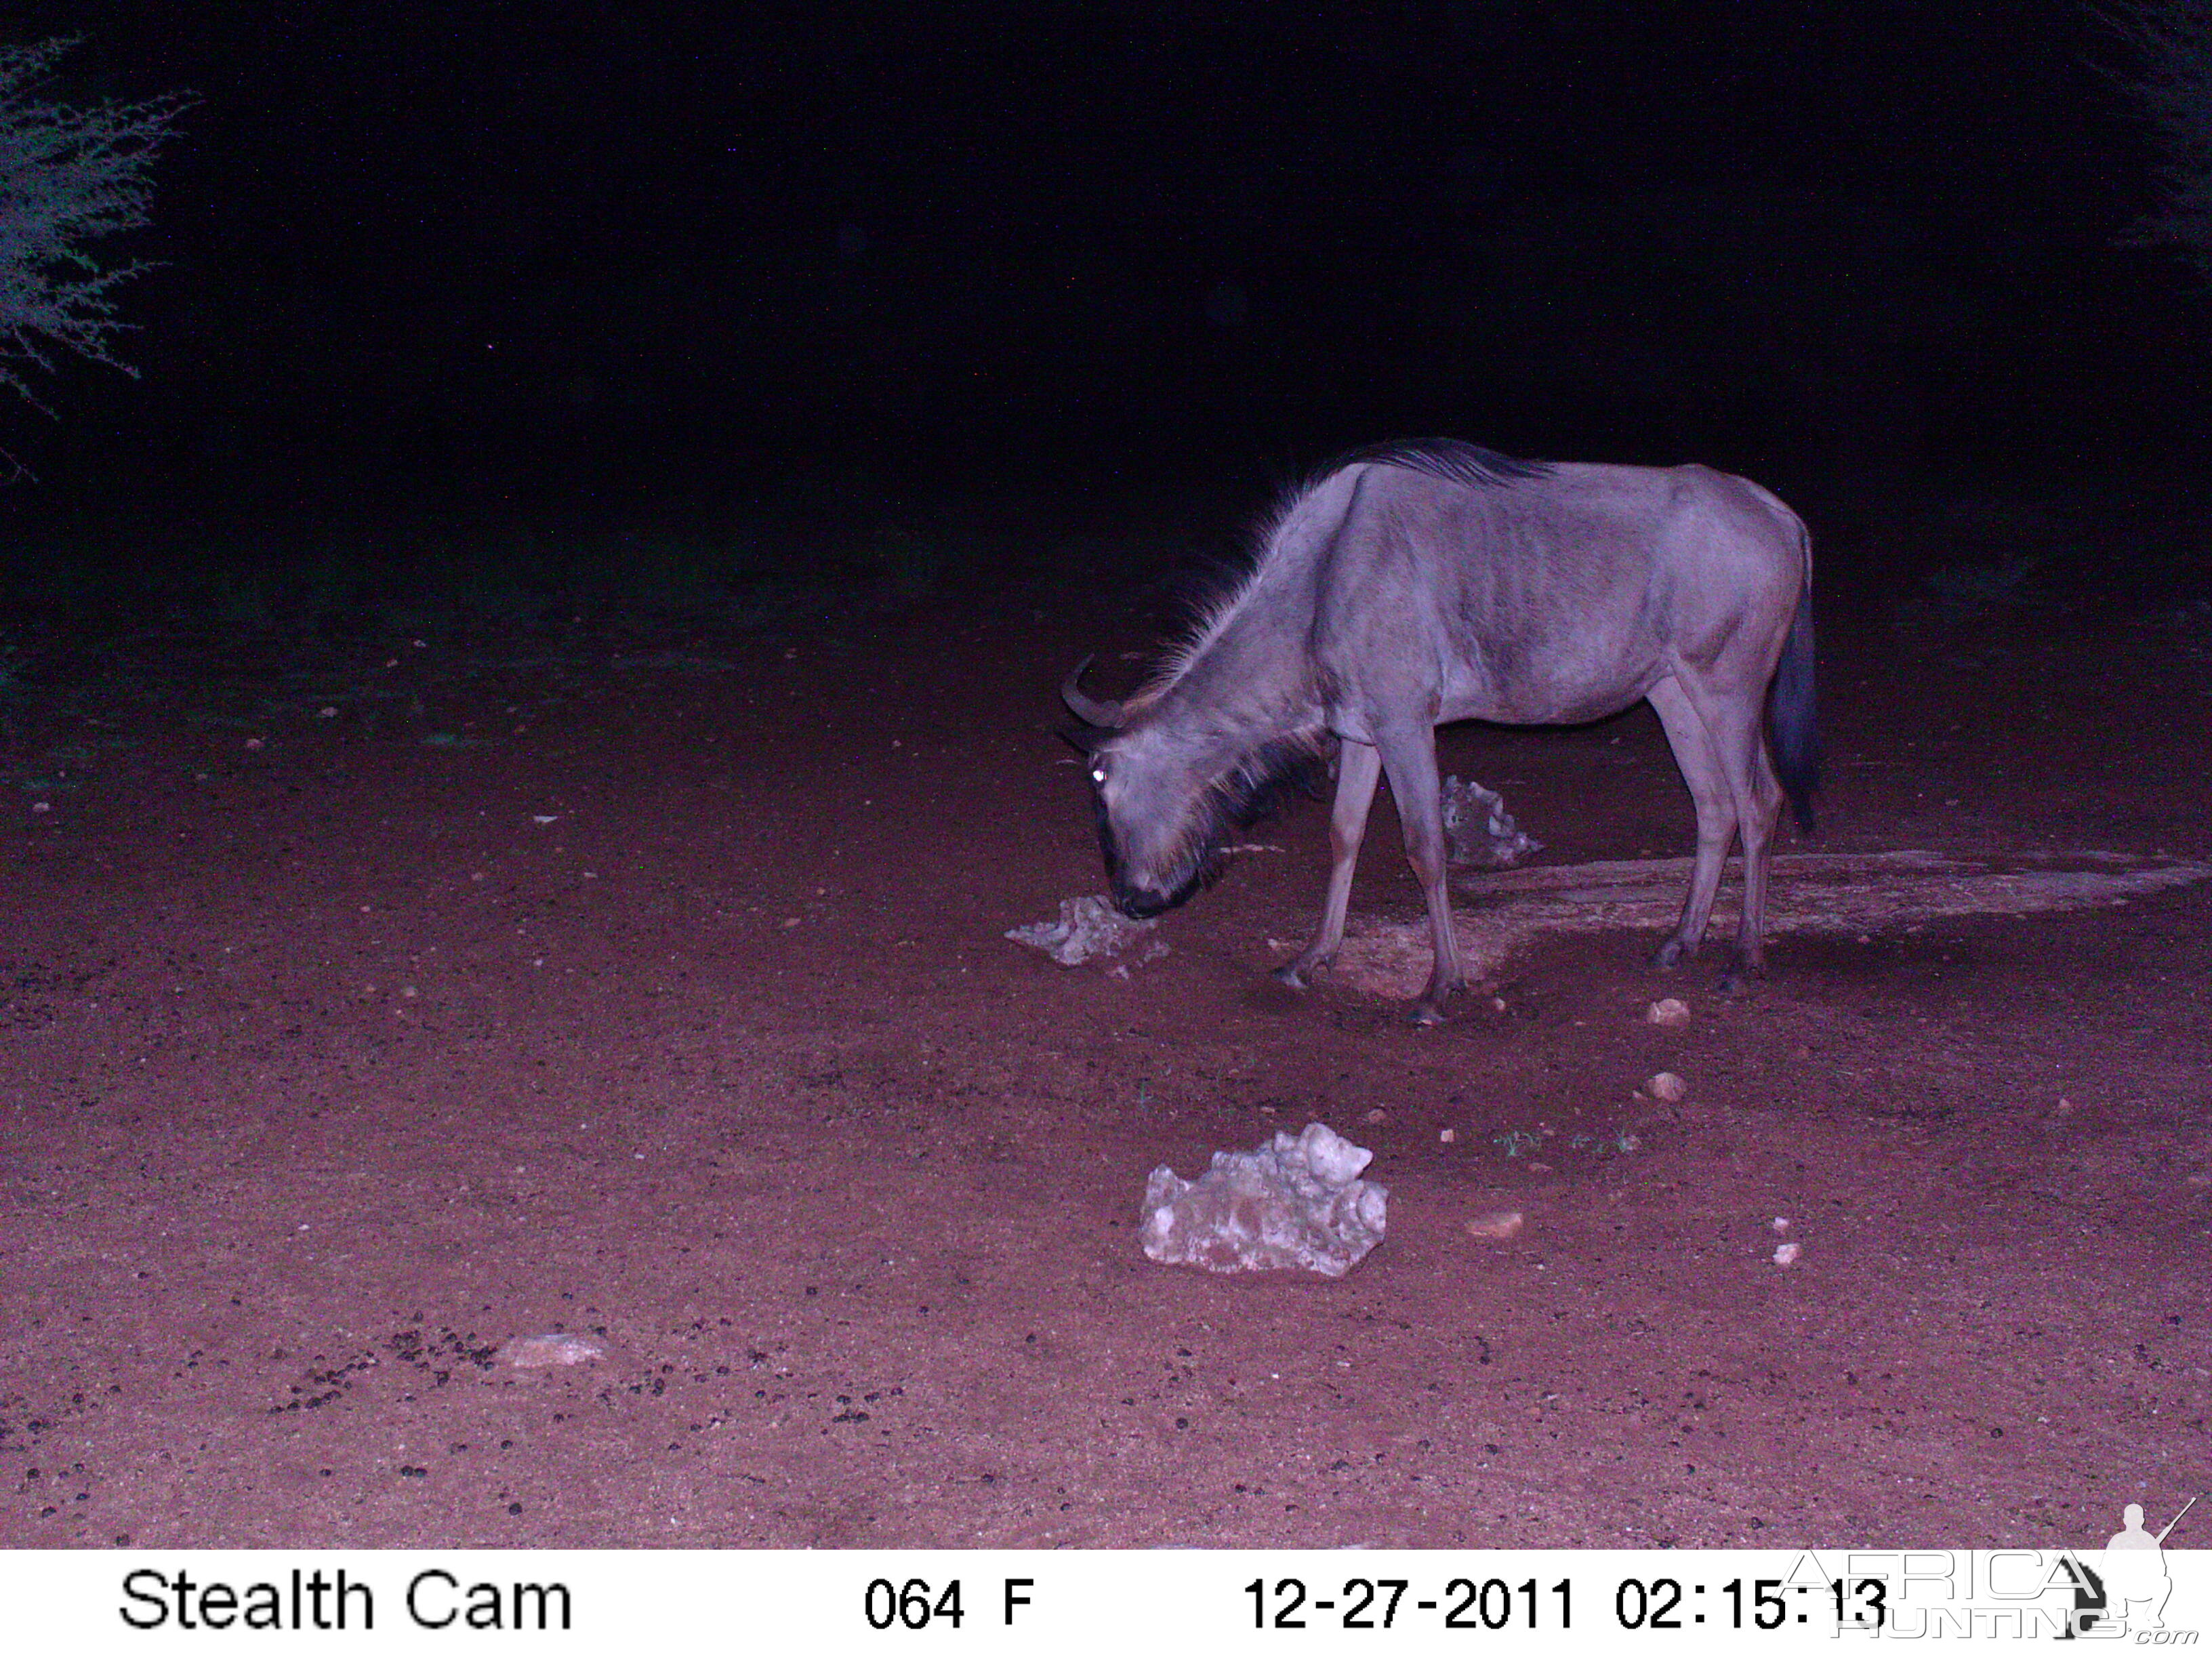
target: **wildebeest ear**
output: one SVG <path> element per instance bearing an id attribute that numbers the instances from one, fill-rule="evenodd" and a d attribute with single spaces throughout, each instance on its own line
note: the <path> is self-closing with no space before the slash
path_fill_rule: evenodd
<path id="1" fill-rule="evenodd" d="M 1111 731 L 1087 726 L 1056 727 L 1056 735 L 1080 754 L 1089 755 L 1114 735 Z"/>

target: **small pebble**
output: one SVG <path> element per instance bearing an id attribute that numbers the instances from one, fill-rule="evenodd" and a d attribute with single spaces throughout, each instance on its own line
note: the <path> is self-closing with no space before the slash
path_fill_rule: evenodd
<path id="1" fill-rule="evenodd" d="M 1525 1218 L 1521 1211 L 1495 1211 L 1468 1220 L 1463 1224 L 1470 1237 L 1500 1242 L 1512 1239 L 1522 1230 Z"/>
<path id="2" fill-rule="evenodd" d="M 1797 1242 L 1793 1241 L 1780 1244 L 1775 1249 L 1772 1259 L 1776 1266 L 1784 1267 L 1791 1266 L 1798 1259 L 1802 1247 Z"/>
<path id="3" fill-rule="evenodd" d="M 1688 1006 L 1680 999 L 1669 997 L 1652 1003 L 1648 1009 L 1645 1018 L 1648 1023 L 1661 1026 L 1678 1026 L 1687 1024 L 1692 1015 Z"/>
<path id="4" fill-rule="evenodd" d="M 1670 1103 L 1678 1103 L 1686 1097 L 1687 1085 L 1681 1077 L 1670 1072 L 1661 1072 L 1645 1081 L 1644 1089 L 1653 1097 L 1659 1101 Z"/>
<path id="5" fill-rule="evenodd" d="M 1456 1133 L 1455 1127 L 1446 1127 L 1439 1129 L 1439 1143 L 1449 1145 L 1455 1143 Z"/>
<path id="6" fill-rule="evenodd" d="M 1786 1233 L 1790 1230 L 1792 1224 L 1790 1218 L 1784 1217 L 1775 1217 L 1771 1224 L 1772 1231 L 1779 1235 Z"/>

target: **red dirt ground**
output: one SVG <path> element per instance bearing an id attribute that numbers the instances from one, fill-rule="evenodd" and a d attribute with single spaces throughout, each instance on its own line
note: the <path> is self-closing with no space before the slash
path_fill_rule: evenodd
<path id="1" fill-rule="evenodd" d="M 51 782 L 1 823 L 0 1541 L 11 1546 L 1209 1546 L 2096 1545 L 2130 1500 L 2162 1516 L 2207 1481 L 2209 890 L 2193 888 L 2101 909 L 1778 941 L 1766 981 L 1723 999 L 1710 963 L 1662 976 L 1637 935 L 1559 936 L 1436 1031 L 1340 987 L 1296 995 L 1267 981 L 1267 939 L 1303 938 L 1320 896 L 1325 815 L 1306 807 L 1162 931 L 1171 953 L 1121 980 L 1056 966 L 1000 936 L 1102 884 L 1081 776 L 1054 736 L 1060 674 L 1103 645 L 1102 690 L 1127 685 L 1140 619 L 1028 600 L 855 617 L 835 633 L 685 642 L 696 657 L 433 643 L 301 669 L 179 655 L 76 688 L 18 727 L 9 760 Z M 2013 611 L 1922 625 L 1853 593 L 1845 577 L 1822 597 L 1826 850 L 2212 852 L 2203 779 L 2208 678 L 2187 626 L 2142 614 Z M 1390 1237 L 1346 1279 L 1212 1276 L 1146 1263 L 1133 1243 L 1145 1176 L 1320 1119 L 1376 1150 Z M 1654 718 L 1646 710 L 1587 731 L 1447 733 L 1446 766 L 1498 787 L 1553 861 L 1682 854 L 1691 817 Z M 1417 911 L 1385 809 L 1354 910 Z M 507 1340 L 559 1330 L 604 1343 L 590 1364 L 522 1370 L 494 1358 Z M 1503 1207 L 1528 1216 L 1510 1242 L 1471 1237 L 1467 1222 Z M 1661 1068 L 1689 1080 L 1673 1107 L 1632 1092 Z M 1694 1007 L 1679 1030 L 1641 1018 L 1666 994 Z M 1776 1267 L 1778 1216 L 1803 1255 Z"/>

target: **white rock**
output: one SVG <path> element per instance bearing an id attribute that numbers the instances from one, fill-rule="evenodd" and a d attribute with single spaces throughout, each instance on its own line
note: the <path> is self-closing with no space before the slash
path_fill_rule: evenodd
<path id="1" fill-rule="evenodd" d="M 1778 1245 L 1774 1250 L 1772 1259 L 1775 1266 L 1787 1268 L 1798 1260 L 1802 1247 L 1797 1242 L 1792 1241 Z"/>
<path id="2" fill-rule="evenodd" d="M 1064 967 L 1073 967 L 1097 958 L 1115 957 L 1150 932 L 1155 923 L 1131 920 L 1122 915 L 1105 896 L 1084 896 L 1061 901 L 1057 920 L 1006 930 L 1004 938 L 1042 951 Z M 1157 945 L 1139 957 L 1139 962 L 1166 953 L 1164 945 Z"/>
<path id="3" fill-rule="evenodd" d="M 1692 1017 L 1688 1005 L 1678 999 L 1670 997 L 1650 1004 L 1645 1018 L 1647 1022 L 1656 1025 L 1671 1027 L 1686 1024 Z"/>
<path id="4" fill-rule="evenodd" d="M 1681 1077 L 1670 1072 L 1660 1072 L 1647 1080 L 1644 1085 L 1645 1091 L 1656 1100 L 1670 1103 L 1678 1103 L 1686 1097 L 1688 1087 Z"/>
<path id="5" fill-rule="evenodd" d="M 1448 842 L 1448 861 L 1453 865 L 1507 867 L 1542 849 L 1542 845 L 1519 830 L 1499 794 L 1471 780 L 1463 783 L 1455 777 L 1448 777 L 1442 787 L 1442 816 Z"/>
<path id="6" fill-rule="evenodd" d="M 1195 1266 L 1219 1273 L 1299 1267 L 1335 1279 L 1348 1272 L 1382 1238 L 1387 1223 L 1388 1189 L 1358 1178 L 1374 1154 L 1341 1138 L 1323 1124 L 1313 1123 L 1296 1138 L 1283 1133 L 1252 1152 L 1214 1152 L 1211 1169 L 1195 1182 L 1185 1182 L 1164 1164 L 1148 1177 L 1139 1239 L 1146 1257 L 1159 1263 Z"/>
<path id="7" fill-rule="evenodd" d="M 517 1368 L 538 1368 L 558 1365 L 573 1365 L 605 1356 L 604 1345 L 591 1338 L 558 1332 L 533 1336 L 513 1337 L 501 1346 L 493 1357 L 498 1361 Z"/>

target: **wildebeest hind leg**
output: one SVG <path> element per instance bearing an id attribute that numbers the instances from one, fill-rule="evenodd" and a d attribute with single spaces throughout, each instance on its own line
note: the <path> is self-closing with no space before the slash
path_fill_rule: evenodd
<path id="1" fill-rule="evenodd" d="M 1670 678 L 1656 683 L 1647 695 L 1665 728 L 1675 761 L 1694 802 L 1697 819 L 1697 849 L 1689 888 L 1677 927 L 1662 945 L 1654 959 L 1662 967 L 1673 967 L 1686 952 L 1694 954 L 1703 942 L 1727 854 L 1739 829 L 1735 800 L 1723 761 L 1704 719 L 1679 681 Z"/>
<path id="2" fill-rule="evenodd" d="M 1783 791 L 1766 750 L 1763 723 L 1763 697 L 1742 698 L 1709 696 L 1706 724 L 1714 735 L 1735 802 L 1742 845 L 1744 875 L 1743 904 L 1735 948 L 1735 969 L 1753 975 L 1764 969 L 1763 941 L 1770 849 L 1783 801 Z"/>
<path id="3" fill-rule="evenodd" d="M 1381 752 L 1373 745 L 1346 740 L 1341 745 L 1338 783 L 1331 818 L 1331 870 L 1320 927 L 1311 944 L 1293 961 L 1274 970 L 1274 977 L 1285 985 L 1300 989 L 1334 957 L 1343 938 L 1352 878 L 1367 818 L 1381 772 Z"/>
<path id="4" fill-rule="evenodd" d="M 1731 962 L 1722 980 L 1723 989 L 1733 989 L 1741 976 L 1763 969 L 1763 932 L 1769 847 L 1782 802 L 1782 792 L 1765 746 L 1764 697 L 1760 692 L 1739 693 L 1700 683 L 1680 687 L 1705 734 L 1721 769 L 1733 819 L 1742 838 L 1744 885 L 1742 908 Z"/>

